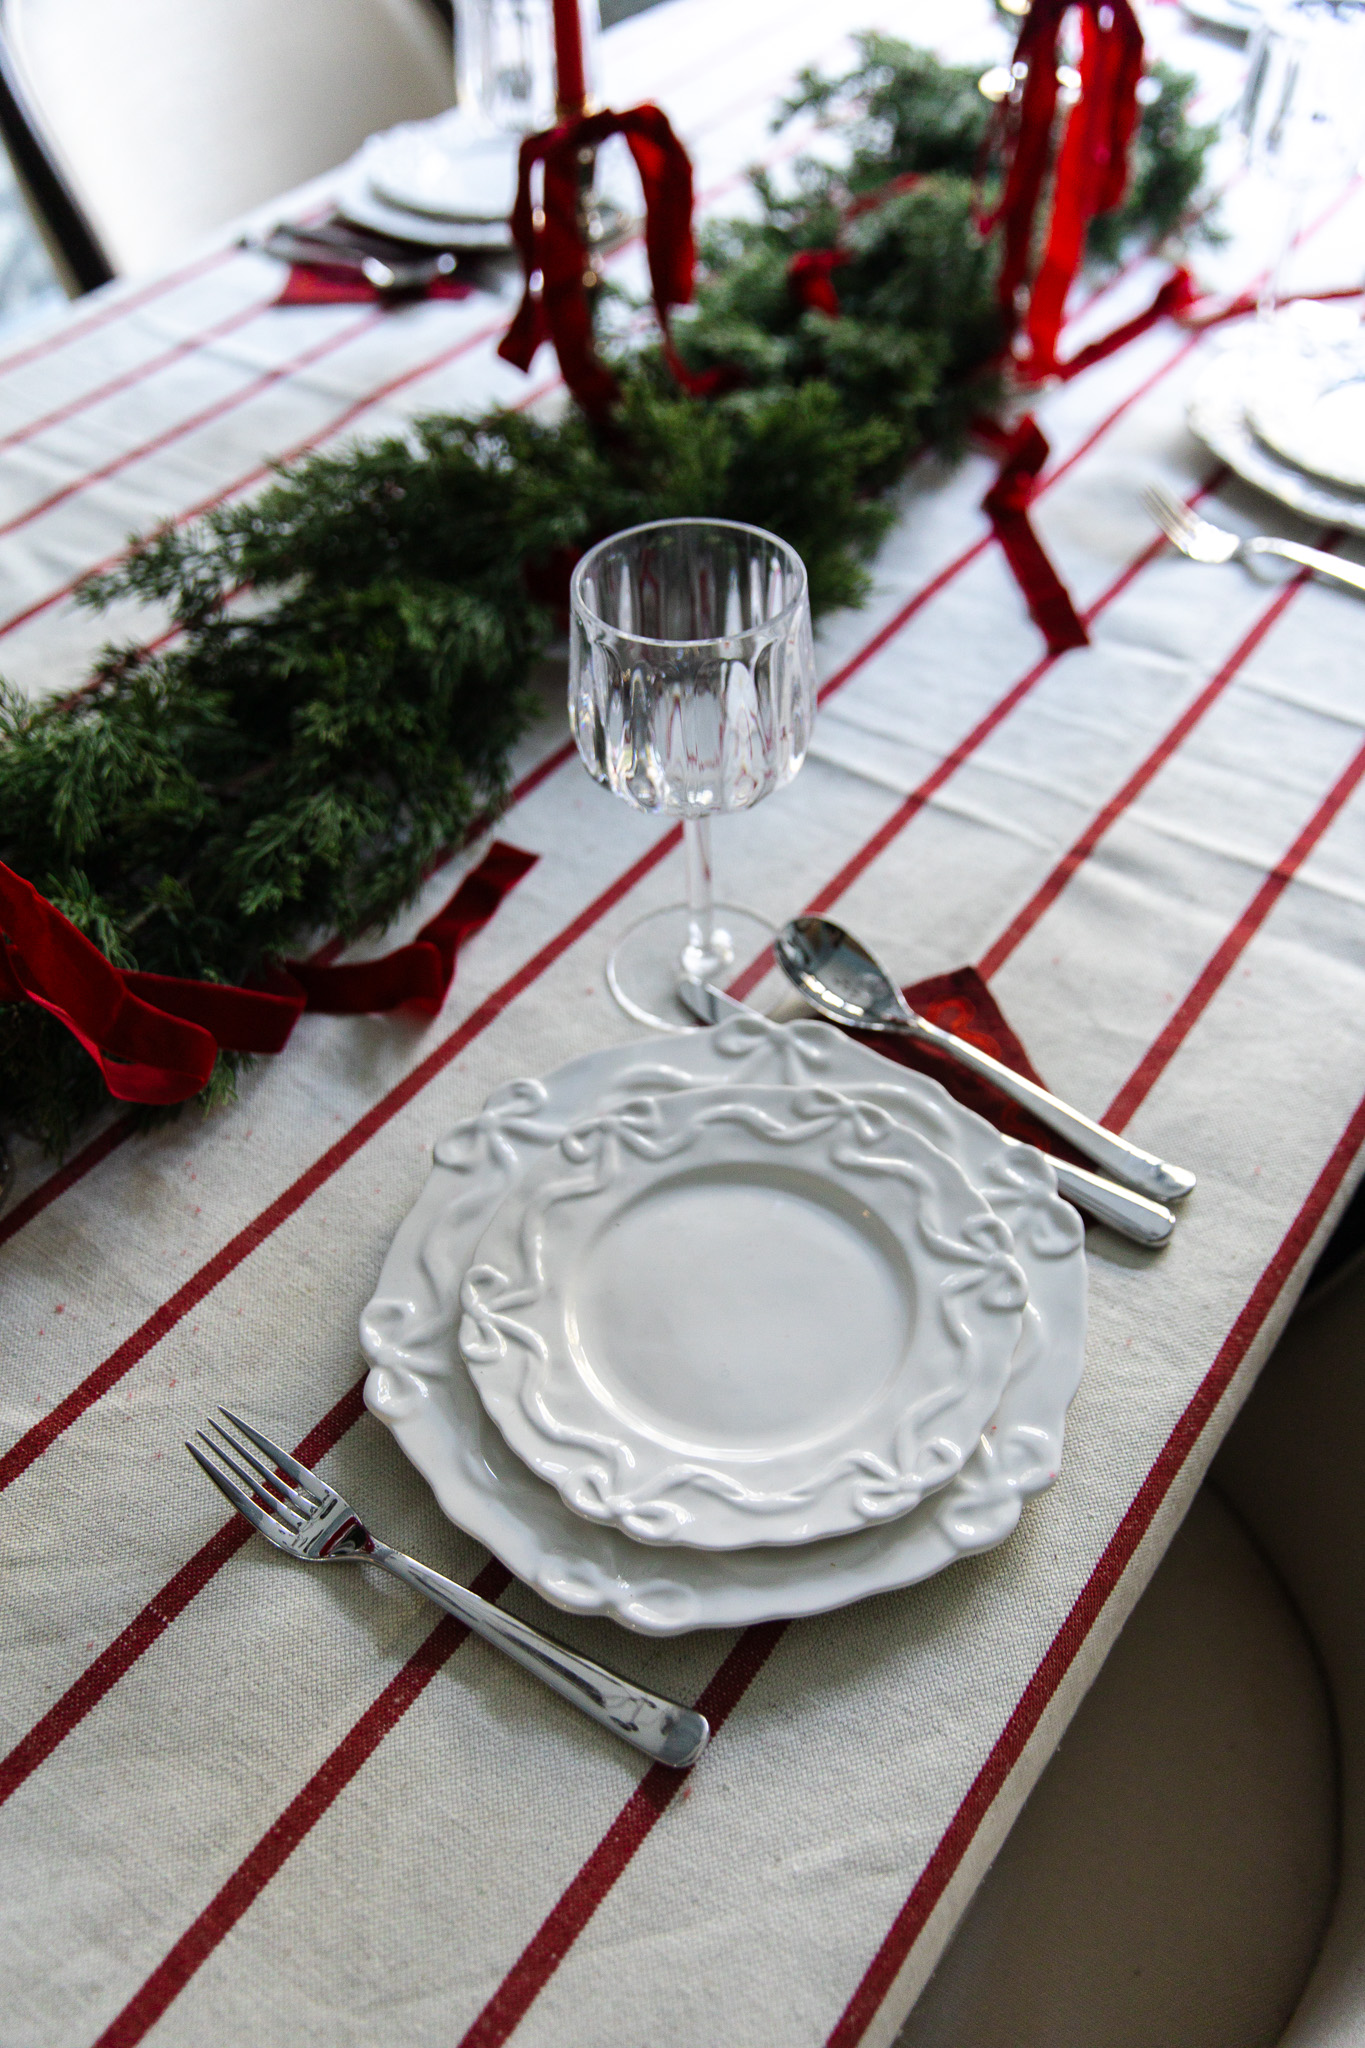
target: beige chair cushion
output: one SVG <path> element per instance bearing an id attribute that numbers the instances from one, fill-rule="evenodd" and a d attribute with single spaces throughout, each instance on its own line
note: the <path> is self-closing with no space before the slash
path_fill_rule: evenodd
<path id="1" fill-rule="evenodd" d="M 1333 1917 L 1317 1968 L 1284 2039 L 1284 2048 L 1365 2048 L 1365 1488 L 1361 1480 L 1365 1446 L 1365 1259 L 1365 1252 L 1316 1298 L 1297 1313 L 1219 1455 L 1214 1472 L 1279 1569 L 1320 1651 L 1336 1708 L 1341 1749 L 1341 1881 Z"/>
<path id="2" fill-rule="evenodd" d="M 896 2048 L 1272 2048 L 1294 2008 L 1318 1948 L 1333 1889 L 1335 1840 L 1334 1756 L 1329 1706 L 1311 1647 L 1281 1587 L 1234 1514 L 1207 1488 L 1200 1495 L 1015 1826 L 900 2036 Z"/>
<path id="3" fill-rule="evenodd" d="M 116 270 L 135 271 L 165 265 L 226 221 L 345 159 L 373 130 L 440 112 L 454 99 L 451 46 L 427 0 L 5 0 L 5 15 L 27 87 Z"/>

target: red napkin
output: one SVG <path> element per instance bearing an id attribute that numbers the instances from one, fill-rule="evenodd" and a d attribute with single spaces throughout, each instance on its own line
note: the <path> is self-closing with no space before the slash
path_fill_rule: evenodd
<path id="1" fill-rule="evenodd" d="M 976 968 L 966 967 L 909 986 L 903 991 L 910 1006 L 937 1025 L 985 1051 L 1039 1085 L 1046 1086 Z M 941 1053 L 904 1035 L 856 1033 L 850 1034 L 885 1057 L 937 1079 L 964 1106 L 980 1114 L 1006 1134 L 1083 1167 L 1094 1164 L 1003 1094 Z"/>
<path id="2" fill-rule="evenodd" d="M 425 298 L 458 300 L 469 296 L 475 287 L 457 278 L 439 277 L 422 290 L 396 295 L 381 293 L 355 270 L 327 265 L 294 265 L 283 289 L 273 304 L 278 306 L 336 304 L 379 304 L 400 305 L 406 300 Z"/>

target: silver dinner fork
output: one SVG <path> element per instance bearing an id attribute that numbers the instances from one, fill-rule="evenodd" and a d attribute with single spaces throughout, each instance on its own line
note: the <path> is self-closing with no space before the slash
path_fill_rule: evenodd
<path id="1" fill-rule="evenodd" d="M 209 1422 L 221 1443 L 199 1431 L 199 1443 L 185 1446 L 230 1503 L 277 1549 L 308 1563 L 369 1562 L 383 1567 L 513 1659 L 588 1716 L 658 1762 L 681 1769 L 695 1763 L 710 1737 L 705 1717 L 634 1686 L 372 1536 L 338 1492 L 252 1426 L 225 1409 L 218 1410 L 239 1436 Z"/>
<path id="2" fill-rule="evenodd" d="M 1236 559 L 1253 566 L 1260 559 L 1276 557 L 1359 593 L 1365 595 L 1365 570 L 1319 550 L 1293 541 L 1269 536 L 1244 538 L 1222 528 L 1196 514 L 1160 486 L 1148 486 L 1142 493 L 1144 504 L 1171 543 L 1189 558 L 1200 563 L 1221 565 Z"/>

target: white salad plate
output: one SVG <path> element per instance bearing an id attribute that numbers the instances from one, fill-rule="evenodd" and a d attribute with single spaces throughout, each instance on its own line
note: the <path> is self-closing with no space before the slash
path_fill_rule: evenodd
<path id="1" fill-rule="evenodd" d="M 1192 431 L 1242 478 L 1308 519 L 1365 534 L 1365 497 L 1312 475 L 1279 455 L 1256 430 L 1249 409 L 1254 374 L 1258 367 L 1257 338 L 1253 332 L 1240 333 L 1208 363 L 1196 384 L 1187 411 Z"/>
<path id="2" fill-rule="evenodd" d="M 1050 1485 L 1059 1471 L 1066 1411 L 1082 1376 L 1087 1276 L 1080 1218 L 1059 1196 L 1047 1160 L 958 1105 L 938 1083 L 893 1065 L 820 1022 L 777 1025 L 755 1013 L 670 1041 L 665 1062 L 637 1044 L 587 1054 L 542 1079 L 510 1081 L 437 1145 L 433 1173 L 395 1238 L 359 1330 L 370 1365 L 365 1399 L 432 1487 L 444 1512 L 551 1603 L 572 1611 L 605 1614 L 642 1633 L 660 1635 L 818 1613 L 924 1579 L 966 1554 L 992 1548 L 1015 1529 L 1025 1499 Z M 573 1124 L 649 1093 L 735 1083 L 828 1087 L 915 1132 L 955 1161 L 1009 1227 L 1029 1299 L 999 1405 L 960 1471 L 908 1513 L 820 1541 L 723 1551 L 639 1544 L 614 1524 L 582 1518 L 514 1453 L 483 1407 L 459 1351 L 460 1289 L 489 1220 L 523 1175 L 556 1150 Z"/>
<path id="3" fill-rule="evenodd" d="M 369 139 L 360 155 L 370 186 L 381 202 L 450 223 L 505 223 L 512 211 L 516 190 L 519 153 L 519 137 L 470 120 L 457 109 L 432 121 L 405 123 Z"/>
<path id="4" fill-rule="evenodd" d="M 952 1159 L 908 1124 L 829 1083 L 678 1088 L 672 1074 L 576 1119 L 555 1147 L 517 1179 L 485 1228 L 462 1284 L 458 1344 L 482 1402 L 511 1446 L 582 1517 L 615 1525 L 639 1542 L 723 1549 L 810 1542 L 905 1514 L 959 1471 L 997 1406 L 1019 1336 L 1028 1287 L 1008 1230 Z"/>
<path id="5" fill-rule="evenodd" d="M 435 248 L 503 250 L 511 247 L 511 231 L 507 219 L 488 221 L 440 219 L 397 205 L 381 197 L 371 183 L 364 150 L 339 172 L 331 194 L 338 212 L 353 224 L 384 235 Z"/>

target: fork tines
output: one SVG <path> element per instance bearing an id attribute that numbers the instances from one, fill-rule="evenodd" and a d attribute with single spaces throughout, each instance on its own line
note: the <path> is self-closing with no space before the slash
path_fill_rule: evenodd
<path id="1" fill-rule="evenodd" d="M 209 1426 L 221 1443 L 198 1431 L 198 1443 L 187 1442 L 186 1448 L 228 1501 L 264 1535 L 298 1531 L 316 1508 L 325 1504 L 326 1499 L 310 1472 L 288 1453 L 230 1411 L 220 1407 L 219 1412 L 246 1441 L 242 1441 L 211 1419 Z M 276 1470 L 272 1470 L 256 1456 L 252 1446 L 264 1453 Z M 299 1482 L 299 1487 L 289 1484 L 289 1478 Z"/>

